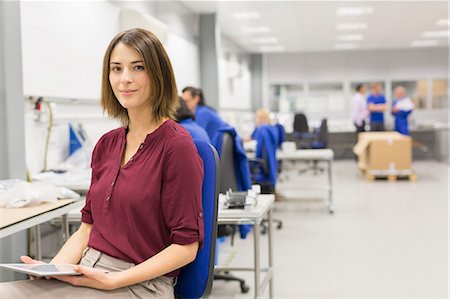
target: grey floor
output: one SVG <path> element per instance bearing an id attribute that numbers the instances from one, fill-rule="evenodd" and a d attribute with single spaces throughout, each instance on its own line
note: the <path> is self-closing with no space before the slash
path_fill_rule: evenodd
<path id="1" fill-rule="evenodd" d="M 274 287 L 275 298 L 448 298 L 448 255 L 448 215 L 449 173 L 448 164 L 435 162 L 416 162 L 413 167 L 418 177 L 416 182 L 404 181 L 390 182 L 383 180 L 370 182 L 360 175 L 354 161 L 335 161 L 333 167 L 335 214 L 331 215 L 326 212 L 322 194 L 303 191 L 302 185 L 316 185 L 325 182 L 325 175 L 299 174 L 290 170 L 281 177 L 285 179 L 276 186 L 285 200 L 276 203 L 274 216 L 283 221 L 283 229 L 275 231 L 274 244 L 274 262 L 275 266 Z M 253 257 L 252 234 L 245 240 L 236 239 L 233 248 L 228 241 L 220 245 L 219 261 L 223 264 L 238 266 L 252 265 Z M 252 273 L 234 272 L 245 279 L 251 288 L 249 293 L 241 294 L 237 282 L 214 281 L 211 298 L 252 298 L 254 289 Z M 262 259 L 266 256 L 267 250 L 264 245 L 261 255 Z M 262 243 L 266 245 L 267 237 L 262 237 Z M 267 297 L 267 290 L 262 296 Z"/>

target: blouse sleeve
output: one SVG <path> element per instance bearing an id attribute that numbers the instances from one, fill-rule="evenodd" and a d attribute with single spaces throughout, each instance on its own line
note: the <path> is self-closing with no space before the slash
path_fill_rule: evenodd
<path id="1" fill-rule="evenodd" d="M 168 148 L 167 158 L 164 169 L 161 195 L 163 216 L 167 227 L 170 231 L 170 241 L 175 244 L 186 245 L 198 241 L 200 248 L 203 244 L 204 230 L 202 204 L 203 163 L 192 140 L 186 136 L 177 137 Z"/>
<path id="2" fill-rule="evenodd" d="M 97 159 L 98 155 L 97 152 L 99 151 L 101 139 L 100 139 L 98 143 L 96 145 L 93 151 L 91 161 L 91 181 L 89 189 L 87 193 L 86 194 L 86 201 L 85 205 L 82 209 L 81 212 L 82 216 L 81 217 L 81 221 L 88 224 L 93 224 L 94 222 L 91 211 L 91 203 L 90 190 L 93 184 L 97 181 L 96 174 L 95 170 L 96 170 Z"/>

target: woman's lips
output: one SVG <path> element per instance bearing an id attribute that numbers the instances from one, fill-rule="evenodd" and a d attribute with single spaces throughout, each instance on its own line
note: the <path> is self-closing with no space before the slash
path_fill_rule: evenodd
<path id="1" fill-rule="evenodd" d="M 135 90 L 124 90 L 122 91 L 119 92 L 124 96 L 128 96 L 131 95 L 137 91 Z"/>

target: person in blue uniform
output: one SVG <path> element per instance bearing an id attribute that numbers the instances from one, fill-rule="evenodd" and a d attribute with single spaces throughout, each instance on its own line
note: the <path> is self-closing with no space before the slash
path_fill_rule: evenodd
<path id="1" fill-rule="evenodd" d="M 394 91 L 395 98 L 393 102 L 392 109 L 392 113 L 395 118 L 395 131 L 405 135 L 409 135 L 408 121 L 408 117 L 414 109 L 414 105 L 411 99 L 406 96 L 406 89 L 402 86 L 397 86 Z"/>
<path id="2" fill-rule="evenodd" d="M 194 140 L 201 140 L 206 142 L 211 143 L 211 141 L 206 131 L 200 126 L 196 123 L 194 114 L 189 109 L 183 99 L 179 97 L 179 106 L 174 116 L 176 121 L 186 129 L 190 134 Z"/>
<path id="3" fill-rule="evenodd" d="M 370 127 L 371 131 L 385 131 L 384 120 L 384 113 L 387 108 L 385 96 L 382 93 L 382 87 L 380 83 L 374 83 L 372 86 L 372 92 L 369 96 L 367 100 L 367 107 L 370 113 Z"/>
<path id="4" fill-rule="evenodd" d="M 182 90 L 183 94 L 182 97 L 188 107 L 195 115 L 196 122 L 203 128 L 205 129 L 210 139 L 213 140 L 219 129 L 228 126 L 220 117 L 214 109 L 206 105 L 203 96 L 201 89 L 196 88 L 188 86 Z"/>

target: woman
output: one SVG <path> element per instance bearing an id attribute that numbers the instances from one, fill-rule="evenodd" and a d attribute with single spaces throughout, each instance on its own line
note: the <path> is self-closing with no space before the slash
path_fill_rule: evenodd
<path id="1" fill-rule="evenodd" d="M 203 176 L 202 162 L 187 131 L 171 119 L 177 107 L 178 96 L 172 68 L 166 53 L 158 39 L 150 32 L 140 29 L 132 29 L 120 33 L 112 40 L 106 51 L 103 66 L 101 103 L 105 111 L 112 117 L 120 120 L 124 126 L 105 134 L 96 145 L 92 158 L 92 179 L 90 189 L 86 196 L 86 204 L 82 211 L 82 225 L 64 245 L 50 263 L 60 263 L 81 264 L 74 269 L 82 276 L 63 276 L 53 277 L 59 280 L 44 280 L 24 281 L 1 284 L 2 298 L 40 297 L 45 298 L 174 298 L 173 284 L 180 268 L 194 260 L 198 249 L 203 240 L 203 223 L 201 207 L 201 192 Z M 20 257 L 24 263 L 41 263 L 28 257 Z"/>

